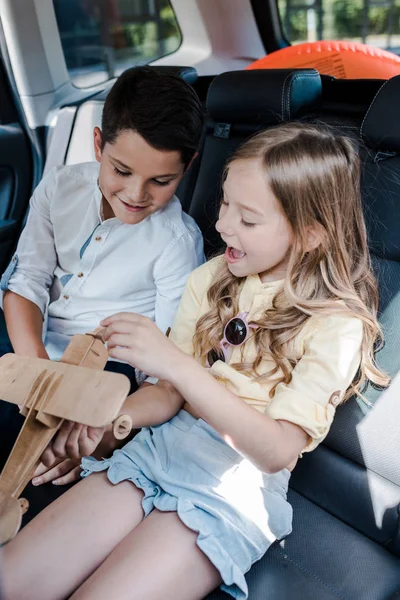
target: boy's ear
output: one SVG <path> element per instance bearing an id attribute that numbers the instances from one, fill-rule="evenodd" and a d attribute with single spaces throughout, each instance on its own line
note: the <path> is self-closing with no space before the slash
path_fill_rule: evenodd
<path id="1" fill-rule="evenodd" d="M 319 223 L 315 222 L 314 224 L 307 227 L 307 246 L 306 251 L 309 252 L 315 249 L 322 244 L 325 238 L 325 229 Z"/>
<path id="2" fill-rule="evenodd" d="M 184 173 L 188 172 L 187 171 L 190 167 L 195 159 L 195 158 L 200 154 L 196 151 L 192 158 L 188 164 L 185 168 L 185 169 Z"/>
<path id="3" fill-rule="evenodd" d="M 99 162 L 101 161 L 102 151 L 102 134 L 100 128 L 95 126 L 93 134 L 94 138 L 94 151 L 96 160 Z"/>

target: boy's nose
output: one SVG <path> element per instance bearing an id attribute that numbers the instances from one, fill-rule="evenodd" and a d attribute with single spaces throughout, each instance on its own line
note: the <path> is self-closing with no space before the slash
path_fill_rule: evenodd
<path id="1" fill-rule="evenodd" d="M 131 202 L 136 203 L 140 203 L 146 199 L 146 187 L 143 182 L 139 181 L 133 181 L 132 183 L 126 191 L 128 197 Z"/>

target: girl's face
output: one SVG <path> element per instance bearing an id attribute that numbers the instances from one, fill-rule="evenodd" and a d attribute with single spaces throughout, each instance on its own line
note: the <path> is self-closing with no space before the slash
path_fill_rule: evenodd
<path id="1" fill-rule="evenodd" d="M 228 246 L 225 255 L 230 272 L 238 277 L 245 277 L 252 274 L 259 274 L 261 281 L 266 282 L 284 278 L 289 260 L 290 250 L 294 240 L 293 230 L 280 205 L 267 183 L 261 165 L 253 160 L 237 160 L 230 165 L 224 185 L 224 195 L 216 227 L 222 238 Z"/>

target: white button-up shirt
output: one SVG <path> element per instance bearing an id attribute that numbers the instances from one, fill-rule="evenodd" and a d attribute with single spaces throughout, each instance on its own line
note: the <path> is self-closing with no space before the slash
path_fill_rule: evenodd
<path id="1" fill-rule="evenodd" d="M 134 312 L 150 317 L 163 332 L 171 325 L 189 273 L 204 261 L 202 235 L 193 219 L 182 211 L 179 201 L 175 196 L 168 205 L 137 224 L 125 224 L 116 218 L 103 220 L 101 216 L 101 193 L 97 184 L 99 167 L 96 162 L 52 169 L 36 189 L 31 200 L 27 223 L 21 235 L 16 252 L 1 280 L 1 289 L 15 292 L 36 304 L 45 316 L 44 337 L 46 349 L 51 359 L 58 360 L 74 334 L 87 332 L 97 327 L 102 319 L 117 312 Z"/>

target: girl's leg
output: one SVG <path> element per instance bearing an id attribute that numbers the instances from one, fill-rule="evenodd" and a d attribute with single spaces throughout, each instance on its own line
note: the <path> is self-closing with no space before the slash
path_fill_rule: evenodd
<path id="1" fill-rule="evenodd" d="M 2 563 L 4 578 L 4 591 L 6 600 L 55 600 L 67 598 L 105 559 L 126 535 L 144 519 L 141 502 L 144 493 L 127 480 L 115 486 L 111 484 L 104 473 L 92 475 L 72 488 L 32 520 L 3 550 Z"/>
<path id="2" fill-rule="evenodd" d="M 221 583 L 220 574 L 208 559 L 196 545 L 197 534 L 183 525 L 176 513 L 154 511 L 132 532 L 125 538 L 97 570 L 75 593 L 70 600 L 109 600 L 114 597 L 120 600 L 174 600 L 189 600 L 202 599 Z"/>

